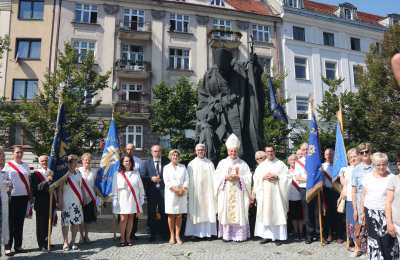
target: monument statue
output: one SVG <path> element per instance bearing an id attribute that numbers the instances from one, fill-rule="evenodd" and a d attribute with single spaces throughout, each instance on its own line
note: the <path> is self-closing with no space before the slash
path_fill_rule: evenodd
<path id="1" fill-rule="evenodd" d="M 263 120 L 265 100 L 265 94 L 261 79 L 262 69 L 257 60 L 257 56 L 252 51 L 248 61 L 242 62 L 234 59 L 231 50 L 223 48 L 215 48 L 213 51 L 213 58 L 214 64 L 205 74 L 201 85 L 198 90 L 198 108 L 196 114 L 197 118 L 196 127 L 196 135 L 199 142 L 206 145 L 207 155 L 210 160 L 216 162 L 218 158 L 219 149 L 229 135 L 233 133 L 241 140 L 242 146 L 240 147 L 239 156 L 245 160 L 250 165 L 254 165 L 254 155 L 255 151 L 259 150 L 263 144 Z"/>

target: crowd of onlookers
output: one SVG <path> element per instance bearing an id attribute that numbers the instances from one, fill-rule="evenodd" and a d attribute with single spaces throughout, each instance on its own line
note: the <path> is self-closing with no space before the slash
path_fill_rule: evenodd
<path id="1" fill-rule="evenodd" d="M 364 143 L 347 151 L 348 166 L 341 169 L 338 179 L 332 178 L 334 150 L 328 148 L 324 152 L 324 161 L 321 166 L 323 187 L 319 195 L 306 202 L 306 190 L 307 174 L 305 167 L 308 145 L 303 143 L 297 152 L 287 158 L 288 167 L 276 158 L 274 147 L 269 146 L 255 154 L 256 167 L 252 172 L 246 162 L 237 157 L 241 142 L 231 136 L 226 142 L 228 156 L 219 162 L 216 168 L 212 162 L 205 158 L 205 146 L 199 143 L 195 148 L 196 158 L 186 166 L 180 163 L 180 152 L 174 149 L 169 152 L 168 159 L 163 158 L 160 145 L 152 145 L 150 158 L 144 161 L 134 155 L 135 146 L 128 144 L 120 158 L 119 171 L 113 177 L 111 196 L 114 214 L 118 215 L 120 236 L 119 247 L 132 246 L 136 238 L 138 218 L 142 213 L 145 198 L 147 202 L 147 223 L 150 241 L 165 239 L 171 244 L 183 244 L 182 228 L 185 236 L 195 239 L 219 237 L 226 241 L 244 241 L 255 236 L 261 238 L 260 244 L 271 242 L 279 245 L 288 241 L 304 241 L 308 244 L 318 240 L 321 231 L 324 243 L 343 243 L 355 258 L 365 254 L 371 259 L 399 259 L 400 219 L 400 176 L 390 173 L 387 155 L 379 152 L 373 153 L 370 143 Z M 11 161 L 5 162 L 4 152 L 0 150 L 1 217 L 2 221 L 1 237 L 4 244 L 6 256 L 24 252 L 22 245 L 24 218 L 30 215 L 33 207 L 36 215 L 36 234 L 39 250 L 48 251 L 49 218 L 54 226 L 57 221 L 57 210 L 61 211 L 61 223 L 63 239 L 63 250 L 79 250 L 79 244 L 90 242 L 88 224 L 95 223 L 99 199 L 95 183 L 96 173 L 91 167 L 91 156 L 88 152 L 81 156 L 79 168 L 77 155 L 68 155 L 68 172 L 64 182 L 50 195 L 49 188 L 53 182 L 53 174 L 47 169 L 48 161 L 47 155 L 39 156 L 39 167 L 32 172 L 23 160 L 23 147 L 15 146 Z M 323 219 L 321 229 L 319 223 L 319 211 Z M 396 162 L 400 170 L 400 156 Z M 76 236 L 79 232 L 81 237 L 78 243 Z"/>

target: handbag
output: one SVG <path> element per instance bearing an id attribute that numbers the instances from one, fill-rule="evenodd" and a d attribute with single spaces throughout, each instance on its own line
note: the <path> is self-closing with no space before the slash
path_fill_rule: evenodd
<path id="1" fill-rule="evenodd" d="M 340 213 L 344 213 L 345 211 L 345 199 L 341 197 L 339 197 L 339 199 L 337 201 L 337 212 Z"/>

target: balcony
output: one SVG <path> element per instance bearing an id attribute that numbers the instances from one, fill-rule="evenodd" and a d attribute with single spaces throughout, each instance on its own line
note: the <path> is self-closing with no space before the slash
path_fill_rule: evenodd
<path id="1" fill-rule="evenodd" d="M 141 101 L 118 101 L 115 105 L 115 112 L 122 113 L 127 113 L 126 117 L 133 118 L 149 118 L 150 114 L 150 107 L 149 103 Z"/>
<path id="2" fill-rule="evenodd" d="M 122 22 L 119 22 L 121 23 L 117 26 L 117 30 L 119 39 L 124 40 L 133 40 L 146 41 L 150 41 L 152 37 L 151 27 L 151 23 L 139 23 L 133 22 L 128 25 L 127 25 Z"/>
<path id="3" fill-rule="evenodd" d="M 143 61 L 127 60 L 117 60 L 115 64 L 115 69 L 117 77 L 133 79 L 146 79 L 150 77 L 151 75 L 151 66 L 150 62 Z"/>
<path id="4" fill-rule="evenodd" d="M 240 38 L 241 40 L 242 34 L 239 32 L 231 31 L 216 29 L 212 29 L 208 34 L 208 41 L 211 47 L 214 48 L 224 48 L 233 49 L 238 48 L 241 43 Z"/>

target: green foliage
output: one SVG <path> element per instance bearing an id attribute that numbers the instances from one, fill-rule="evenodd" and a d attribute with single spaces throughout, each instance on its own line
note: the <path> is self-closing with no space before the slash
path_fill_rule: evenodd
<path id="1" fill-rule="evenodd" d="M 2 59 L 3 55 L 3 54 L 9 50 L 9 46 L 10 42 L 8 35 L 4 36 L 6 37 L 0 37 L 0 59 Z"/>
<path id="2" fill-rule="evenodd" d="M 193 130 L 195 129 L 197 98 L 196 90 L 188 79 L 183 77 L 178 80 L 176 84 L 172 86 L 167 85 L 164 81 L 154 87 L 154 100 L 152 106 L 151 126 L 153 131 L 163 136 L 169 136 L 172 149 L 173 148 L 179 149 L 181 153 L 181 160 L 186 161 L 193 157 L 193 153 L 195 142 L 194 138 L 188 138 L 185 133 L 188 129 Z"/>
<path id="3" fill-rule="evenodd" d="M 83 59 L 81 63 L 78 63 L 78 54 L 69 44 L 65 44 L 65 52 L 59 55 L 57 70 L 53 73 L 48 74 L 38 95 L 31 100 L 22 102 L 18 104 L 18 111 L 16 115 L 18 119 L 18 123 L 25 131 L 35 154 L 49 154 L 53 137 L 55 132 L 55 125 L 59 104 L 59 98 L 62 97 L 66 112 L 67 123 L 65 127 L 70 139 L 69 153 L 81 154 L 86 151 L 91 152 L 95 151 L 99 141 L 103 135 L 99 131 L 98 120 L 90 117 L 102 100 L 98 100 L 92 104 L 89 100 L 96 95 L 103 89 L 107 87 L 107 83 L 110 73 L 101 75 L 95 70 L 97 69 L 93 55 L 90 53 Z"/>
<path id="4" fill-rule="evenodd" d="M 382 49 L 378 46 L 371 46 L 370 50 L 366 58 L 366 70 L 360 78 L 360 86 L 357 93 L 345 92 L 338 94 L 333 84 L 324 95 L 324 102 L 320 105 L 318 110 L 322 119 L 331 122 L 336 120 L 335 116 L 338 106 L 338 98 L 340 97 L 343 110 L 345 135 L 347 147 L 352 147 L 361 142 L 372 142 L 375 151 L 387 152 L 392 155 L 400 150 L 400 122 L 399 118 L 400 114 L 400 92 L 396 87 L 396 83 L 390 65 L 390 59 L 395 52 L 400 48 L 400 25 L 395 25 L 386 32 L 382 44 Z"/>

